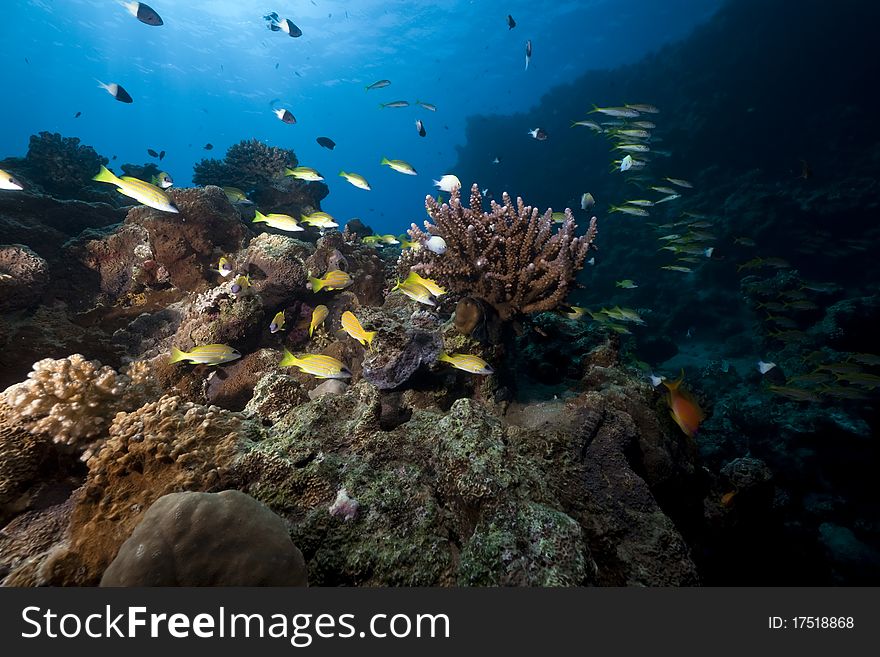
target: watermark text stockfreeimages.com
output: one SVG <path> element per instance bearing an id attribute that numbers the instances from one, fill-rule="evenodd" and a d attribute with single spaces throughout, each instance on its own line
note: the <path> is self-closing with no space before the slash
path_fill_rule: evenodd
<path id="1" fill-rule="evenodd" d="M 450 638 L 450 618 L 445 614 L 373 614 L 365 621 L 359 621 L 354 614 L 335 614 L 234 613 L 221 606 L 212 613 L 155 613 L 142 606 L 133 606 L 115 610 L 108 604 L 102 611 L 90 613 L 56 613 L 50 608 L 27 606 L 22 611 L 21 618 L 24 624 L 21 635 L 25 639 L 42 637 L 68 639 L 84 637 L 97 639 L 114 638 L 134 639 L 168 637 L 180 639 L 264 638 L 287 639 L 294 647 L 308 647 L 315 639 L 384 638 Z"/>

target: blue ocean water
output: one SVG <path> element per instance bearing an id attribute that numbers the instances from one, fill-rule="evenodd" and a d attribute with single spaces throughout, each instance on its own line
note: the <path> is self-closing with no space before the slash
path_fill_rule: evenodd
<path id="1" fill-rule="evenodd" d="M 273 3 L 233 0 L 151 3 L 166 23 L 158 27 L 142 24 L 113 0 L 31 1 L 10 2 L 0 34 L 5 102 L 0 105 L 0 152 L 7 156 L 26 152 L 28 136 L 45 130 L 75 136 L 117 162 L 148 162 L 147 148 L 168 153 L 161 164 L 181 186 L 189 184 L 193 164 L 204 157 L 221 157 L 229 145 L 251 138 L 295 150 L 301 163 L 324 172 L 331 190 L 322 207 L 338 218 L 360 217 L 378 231 L 398 233 L 424 216 L 424 196 L 434 190 L 431 181 L 450 171 L 465 140 L 465 119 L 471 115 L 528 111 L 547 90 L 588 70 L 632 63 L 663 44 L 679 39 L 714 13 L 720 0 L 538 2 L 456 1 L 452 2 L 359 0 L 355 3 L 321 0 Z M 297 39 L 267 29 L 263 17 L 273 10 L 295 22 L 304 34 Z M 131 106 L 114 101 L 95 81 L 120 83 L 135 99 Z M 352 187 L 335 175 L 341 169 L 362 173 L 374 188 L 370 194 Z M 409 161 L 420 175 L 402 176 L 379 165 L 382 156 Z M 293 111 L 298 124 L 287 126 L 276 119 L 269 104 L 274 98 Z M 318 136 L 328 136 L 338 144 L 332 153 L 314 143 Z M 391 87 L 365 92 L 364 87 L 380 79 L 391 79 Z M 379 109 L 379 103 L 408 99 L 411 107 Z M 524 70 L 525 41 L 534 43 L 530 69 Z M 509 135 L 510 140 L 527 139 L 528 125 Z M 417 118 L 423 121 L 428 135 L 420 139 L 414 125 Z M 418 99 L 438 106 L 435 113 L 412 104 Z M 517 27 L 508 29 L 507 14 L 513 15 Z"/>

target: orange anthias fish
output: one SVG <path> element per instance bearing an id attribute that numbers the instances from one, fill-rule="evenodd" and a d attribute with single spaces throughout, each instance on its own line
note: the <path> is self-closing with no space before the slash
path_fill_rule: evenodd
<path id="1" fill-rule="evenodd" d="M 670 415 L 688 437 L 694 438 L 701 422 L 705 419 L 705 415 L 696 400 L 685 390 L 680 387 L 684 377 L 684 371 L 682 370 L 680 378 L 672 382 L 664 380 L 663 384 L 668 388 L 667 401 L 670 408 Z"/>

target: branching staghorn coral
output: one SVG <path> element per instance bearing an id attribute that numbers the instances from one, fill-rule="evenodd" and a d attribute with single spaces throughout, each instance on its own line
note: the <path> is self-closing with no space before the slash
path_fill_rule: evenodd
<path id="1" fill-rule="evenodd" d="M 148 365 L 141 362 L 134 363 L 122 374 L 98 361 L 88 361 L 78 353 L 62 359 L 44 359 L 34 364 L 27 380 L 9 387 L 0 394 L 0 400 L 8 404 L 10 420 L 36 434 L 47 434 L 55 442 L 86 450 L 82 458 L 87 459 L 95 442 L 104 437 L 111 422 L 118 411 L 133 410 L 159 395 Z"/>
<path id="2" fill-rule="evenodd" d="M 483 212 L 480 188 L 475 183 L 471 190 L 469 207 L 462 206 L 459 188 L 453 191 L 448 203 L 440 204 L 431 196 L 426 197 L 426 209 L 434 224 L 426 220 L 424 232 L 413 224 L 408 234 L 424 247 L 402 256 L 401 266 L 410 265 L 417 271 L 454 292 L 484 299 L 496 309 L 500 317 L 505 320 L 517 315 L 551 310 L 562 304 L 584 262 L 597 234 L 596 217 L 592 218 L 585 236 L 575 236 L 576 224 L 570 208 L 565 210 L 565 219 L 555 232 L 550 208 L 541 216 L 536 208 L 526 205 L 519 197 L 515 205 L 505 191 L 501 206 L 492 200 L 490 212 Z M 423 246 L 432 236 L 442 237 L 447 247 L 445 253 L 437 254 Z"/>

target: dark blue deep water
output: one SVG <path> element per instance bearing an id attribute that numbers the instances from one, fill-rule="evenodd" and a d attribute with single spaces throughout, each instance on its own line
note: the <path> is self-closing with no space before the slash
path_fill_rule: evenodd
<path id="1" fill-rule="evenodd" d="M 377 234 L 399 235 L 425 219 L 425 196 L 439 194 L 432 181 L 450 173 L 480 188 L 485 208 L 505 192 L 541 209 L 572 210 L 581 235 L 594 215 L 600 232 L 560 310 L 507 318 L 481 354 L 505 358 L 489 395 L 468 384 L 439 403 L 446 412 L 457 397 L 489 399 L 521 414 L 611 385 L 586 373 L 603 343 L 661 426 L 690 455 L 664 475 L 652 471 L 644 442 L 628 447 L 627 458 L 689 549 L 699 580 L 563 579 L 564 583 L 701 583 L 711 585 L 875 585 L 880 583 L 880 508 L 876 489 L 880 388 L 880 183 L 879 61 L 874 46 L 880 6 L 859 0 L 668 0 L 470 1 L 305 0 L 271 3 L 242 0 L 154 1 L 164 25 L 146 25 L 119 3 L 100 0 L 17 0 L 5 8 L 0 34 L 3 98 L 0 108 L 0 169 L 21 181 L 24 191 L 0 189 L 0 244 L 23 244 L 47 261 L 52 281 L 30 291 L 31 303 L 3 302 L 13 287 L 0 287 L 0 389 L 25 379 L 35 361 L 78 353 L 116 366 L 165 354 L 180 334 L 170 309 L 217 278 L 164 280 L 128 271 L 110 285 L 114 245 L 83 259 L 77 247 L 115 231 L 130 200 L 91 180 L 102 159 L 118 175 L 170 174 L 177 189 L 209 184 L 241 187 L 264 213 L 303 206 L 299 200 L 269 203 L 274 190 L 205 174 L 233 146 L 247 139 L 294 152 L 299 164 L 322 172 L 310 207 L 333 215 L 341 229 L 354 218 Z M 86 477 L 88 468 L 68 453 L 70 473 L 42 469 L 23 489 L 43 491 L 27 504 L 3 506 L 2 522 L 58 504 Z M 326 584 L 451 583 L 446 580 L 370 578 L 362 573 L 330 576 L 307 530 L 293 529 L 310 569 Z M 691 437 L 671 421 L 664 385 L 684 372 L 684 388 L 705 415 Z M 213 396 L 207 374 L 198 383 L 162 380 L 167 390 L 240 412 L 252 395 L 257 377 L 234 394 Z M 292 325 L 313 311 L 305 296 L 264 302 L 252 324 L 263 326 L 280 310 Z M 245 352 L 295 347 L 248 328 L 216 337 Z M 395 283 L 396 248 L 380 247 L 387 285 L 372 297 L 358 288 L 356 308 L 379 307 Z M 398 396 L 455 387 L 423 368 L 389 394 Z M 215 246 L 201 266 L 241 246 L 227 233 L 201 235 Z M 296 24 L 300 38 L 266 28 L 272 11 Z M 383 157 L 409 162 L 418 175 L 405 176 L 379 163 Z M 98 82 L 123 86 L 134 102 L 116 101 Z M 559 583 L 554 580 L 461 579 L 459 583 Z M 359 172 L 373 189 L 357 189 L 336 173 Z M 0 258 L 0 284 L 19 275 Z M 296 123 L 281 122 L 273 111 L 288 108 Z M 161 330 L 139 317 L 141 312 L 167 323 Z M 332 151 L 315 142 L 321 136 L 336 142 Z M 238 205 L 248 226 L 254 208 Z M 599 563 L 602 551 L 585 539 Z"/>

